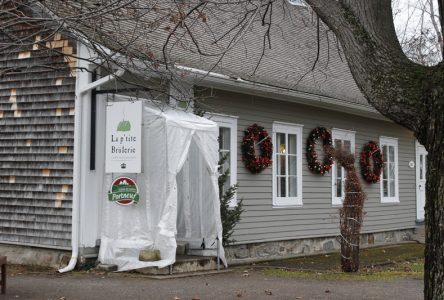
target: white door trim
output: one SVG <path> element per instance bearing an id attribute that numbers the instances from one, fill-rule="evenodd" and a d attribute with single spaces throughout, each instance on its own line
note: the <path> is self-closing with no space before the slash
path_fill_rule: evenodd
<path id="1" fill-rule="evenodd" d="M 416 173 L 416 188 L 415 186 L 416 194 L 416 221 L 420 222 L 424 221 L 424 212 L 425 211 L 421 210 L 419 202 L 420 198 L 420 193 L 419 189 L 420 181 L 420 154 L 424 154 L 424 152 L 427 156 L 427 152 L 423 146 L 417 141 L 415 141 L 415 145 L 416 161 L 415 165 Z M 424 180 L 427 180 L 426 176 Z M 424 205 L 425 203 L 425 198 L 424 200 Z"/>

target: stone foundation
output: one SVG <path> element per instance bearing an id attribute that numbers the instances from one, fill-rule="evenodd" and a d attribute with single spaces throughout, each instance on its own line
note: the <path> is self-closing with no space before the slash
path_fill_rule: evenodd
<path id="1" fill-rule="evenodd" d="M 334 252 L 340 250 L 340 243 L 338 237 L 324 237 L 320 238 L 307 238 L 303 239 L 279 241 L 247 244 L 230 246 L 225 248 L 225 251 L 229 264 L 245 263 L 264 260 L 280 259 L 301 256 L 328 253 Z M 390 244 L 413 240 L 415 228 L 401 230 L 362 234 L 361 241 L 361 247 L 365 247 Z"/>
<path id="2" fill-rule="evenodd" d="M 54 268 L 59 269 L 67 264 L 71 256 L 71 251 L 60 250 L 26 246 L 16 245 L 12 245 L 0 244 L 0 255 L 7 256 L 8 264 L 30 265 L 34 265 Z"/>
<path id="3" fill-rule="evenodd" d="M 291 240 L 245 244 L 231 246 L 225 248 L 226 256 L 229 264 L 245 263 L 266 260 L 280 259 L 301 256 L 335 252 L 340 249 L 340 244 L 337 237 L 323 237 L 319 238 L 310 238 Z M 35 265 L 50 267 L 58 269 L 66 265 L 71 257 L 71 251 L 41 248 L 35 247 L 14 245 L 0 244 L 0 255 L 8 257 L 8 263 L 14 264 Z M 363 234 L 361 238 L 361 247 L 384 245 L 415 240 L 415 228 L 402 230 Z M 80 266 L 85 263 L 88 258 L 94 263 L 97 256 L 98 248 L 89 248 L 87 249 L 82 249 L 80 257 Z"/>

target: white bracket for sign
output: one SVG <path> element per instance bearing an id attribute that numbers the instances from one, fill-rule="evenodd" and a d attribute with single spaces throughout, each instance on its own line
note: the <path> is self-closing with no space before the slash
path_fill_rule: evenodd
<path id="1" fill-rule="evenodd" d="M 119 70 L 112 74 L 111 74 L 95 81 L 91 83 L 90 83 L 81 89 L 80 92 L 82 94 L 98 87 L 123 75 L 125 71 L 123 70 Z"/>

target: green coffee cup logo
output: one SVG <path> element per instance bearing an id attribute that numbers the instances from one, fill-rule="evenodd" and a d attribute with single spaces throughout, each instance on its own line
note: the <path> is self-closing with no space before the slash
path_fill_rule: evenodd
<path id="1" fill-rule="evenodd" d="M 131 129 L 131 123 L 129 121 L 123 120 L 119 122 L 117 129 L 117 131 L 124 132 L 130 131 Z"/>
<path id="2" fill-rule="evenodd" d="M 138 203 L 139 199 L 139 192 L 138 187 L 135 181 L 128 177 L 118 177 L 112 182 L 111 189 L 108 193 L 108 200 L 112 202 L 116 202 L 117 204 L 124 205 L 129 205 L 134 203 Z"/>

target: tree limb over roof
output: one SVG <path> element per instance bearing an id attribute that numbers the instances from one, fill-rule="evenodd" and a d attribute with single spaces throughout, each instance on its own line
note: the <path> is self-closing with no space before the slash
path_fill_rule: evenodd
<path id="1" fill-rule="evenodd" d="M 96 51 L 105 52 L 102 46 L 131 59 L 136 58 L 146 62 L 145 67 L 155 71 L 161 65 L 168 67 L 178 65 L 217 73 L 251 82 L 333 98 L 362 106 L 369 105 L 356 85 L 334 34 L 322 23 L 317 27 L 317 17 L 306 7 L 291 5 L 282 0 L 259 1 L 201 1 L 111 0 L 105 1 L 41 0 L 40 2 L 55 15 L 67 30 L 73 32 L 94 44 Z M 20 0 L 15 2 L 36 2 Z M 113 53 L 107 55 L 113 57 Z"/>

